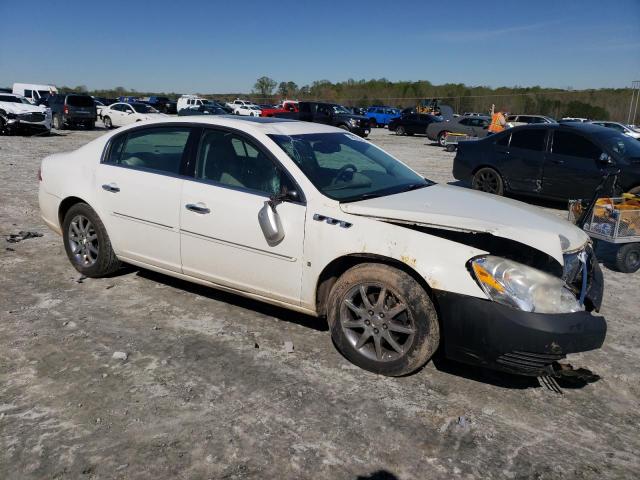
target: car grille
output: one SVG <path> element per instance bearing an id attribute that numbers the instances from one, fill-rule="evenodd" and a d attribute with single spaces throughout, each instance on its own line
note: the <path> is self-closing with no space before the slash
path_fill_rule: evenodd
<path id="1" fill-rule="evenodd" d="M 41 122 L 45 120 L 45 114 L 43 113 L 39 113 L 35 112 L 33 113 L 28 113 L 18 114 L 17 117 L 20 120 L 30 122 Z"/>
<path id="2" fill-rule="evenodd" d="M 524 371 L 533 373 L 543 370 L 550 365 L 555 362 L 565 358 L 565 354 L 544 354 L 519 351 L 514 351 L 512 352 L 506 353 L 497 358 L 496 362 L 509 368 L 519 371 Z"/>

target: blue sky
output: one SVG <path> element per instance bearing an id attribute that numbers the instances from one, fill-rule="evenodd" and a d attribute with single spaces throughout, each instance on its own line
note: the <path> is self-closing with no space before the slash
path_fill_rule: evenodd
<path id="1" fill-rule="evenodd" d="M 278 81 L 293 81 L 300 85 L 323 79 L 334 81 L 385 77 L 390 80 L 428 80 L 436 84 L 450 82 L 492 86 L 535 85 L 576 88 L 623 87 L 640 78 L 640 0 L 602 1 L 543 0 L 498 2 L 457 0 L 453 2 L 400 0 L 237 1 L 138 1 L 134 0 L 17 2 L 0 0 L 0 86 L 21 82 L 104 88 L 119 86 L 140 90 L 215 93 L 250 91 L 257 77 L 267 75 Z"/>

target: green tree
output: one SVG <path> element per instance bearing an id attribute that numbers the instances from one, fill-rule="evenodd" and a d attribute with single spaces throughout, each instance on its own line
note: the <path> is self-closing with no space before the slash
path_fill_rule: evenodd
<path id="1" fill-rule="evenodd" d="M 277 87 L 277 82 L 271 78 L 266 76 L 261 76 L 263 77 L 258 78 L 254 86 L 254 91 L 258 93 L 263 97 L 268 97 L 272 95 L 273 91 Z"/>

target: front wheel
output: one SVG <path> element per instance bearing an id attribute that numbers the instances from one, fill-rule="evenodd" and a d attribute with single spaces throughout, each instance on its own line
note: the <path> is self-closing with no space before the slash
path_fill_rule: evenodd
<path id="1" fill-rule="evenodd" d="M 100 277 L 105 276 L 119 269 L 121 265 L 113 250 L 105 227 L 96 212 L 87 203 L 77 203 L 71 207 L 65 215 L 62 228 L 65 250 L 70 261 L 76 270 L 88 277 Z"/>
<path id="2" fill-rule="evenodd" d="M 442 147 L 445 147 L 445 143 L 446 137 L 447 136 L 449 132 L 447 131 L 443 131 L 438 134 L 437 139 L 438 144 Z"/>
<path id="3" fill-rule="evenodd" d="M 52 120 L 53 126 L 54 129 L 58 130 L 62 130 L 64 124 L 61 116 L 59 115 L 54 115 Z"/>
<path id="4" fill-rule="evenodd" d="M 110 117 L 106 116 L 104 117 L 103 118 L 103 123 L 105 127 L 105 128 L 109 129 L 113 128 L 113 125 L 111 120 Z"/>
<path id="5" fill-rule="evenodd" d="M 343 274 L 336 282 L 329 297 L 328 319 L 332 337 L 337 347 L 346 358 L 359 367 L 377 373 L 389 376 L 399 376 L 408 374 L 423 366 L 433 355 L 438 347 L 440 339 L 439 325 L 435 308 L 429 297 L 420 284 L 407 273 L 387 265 L 368 263 L 355 266 Z"/>
<path id="6" fill-rule="evenodd" d="M 504 183 L 499 173 L 491 167 L 485 167 L 478 170 L 474 175 L 472 181 L 472 188 L 477 190 L 502 196 L 504 193 Z"/>

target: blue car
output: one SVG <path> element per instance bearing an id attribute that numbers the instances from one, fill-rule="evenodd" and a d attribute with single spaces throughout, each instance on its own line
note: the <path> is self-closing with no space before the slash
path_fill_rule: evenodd
<path id="1" fill-rule="evenodd" d="M 371 127 L 383 127 L 388 124 L 392 119 L 400 117 L 400 110 L 392 107 L 382 106 L 371 106 L 366 110 L 365 116 L 369 118 Z"/>

